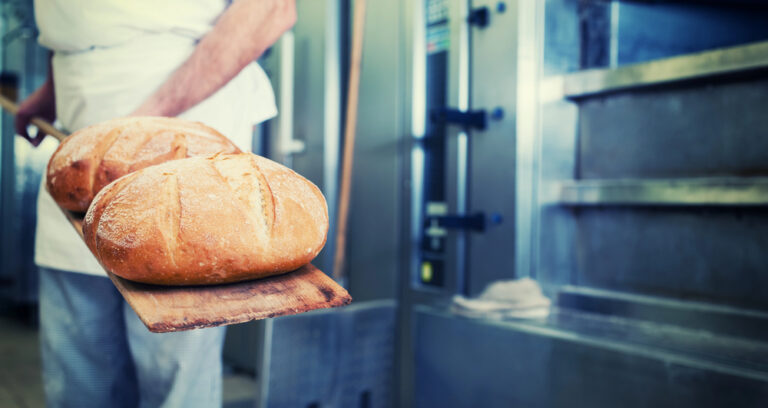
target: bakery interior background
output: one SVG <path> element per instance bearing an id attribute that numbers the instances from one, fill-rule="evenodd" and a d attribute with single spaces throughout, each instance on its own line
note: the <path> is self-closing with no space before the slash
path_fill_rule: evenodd
<path id="1" fill-rule="evenodd" d="M 344 276 L 340 281 L 355 300 L 349 306 L 228 326 L 224 349 L 224 407 L 533 407 L 764 406 L 768 405 L 768 75 L 768 4 L 762 1 L 474 0 L 367 0 Z M 355 0 L 296 0 L 297 22 L 259 60 L 273 87 L 279 115 L 253 128 L 252 151 L 292 168 L 319 186 L 327 198 L 331 224 L 328 243 L 313 264 L 330 274 L 334 269 L 336 227 Z M 33 258 L 39 180 L 58 142 L 49 136 L 37 149 L 15 134 L 12 115 L 3 113 L 0 149 L 0 407 L 44 407 L 38 344 L 38 270 Z M 38 44 L 32 1 L 4 0 L 0 6 L 0 93 L 20 102 L 46 80 L 49 52 Z"/>

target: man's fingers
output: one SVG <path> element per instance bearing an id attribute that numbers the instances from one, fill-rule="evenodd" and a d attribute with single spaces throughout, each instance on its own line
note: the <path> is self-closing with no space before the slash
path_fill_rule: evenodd
<path id="1" fill-rule="evenodd" d="M 29 115 L 22 113 L 17 113 L 14 124 L 16 132 L 31 142 L 30 138 L 27 131 L 27 128 L 30 122 L 31 118 Z"/>
<path id="2" fill-rule="evenodd" d="M 19 135 L 21 136 L 30 143 L 33 147 L 38 147 L 45 135 L 41 133 L 39 133 L 36 137 L 32 137 L 28 135 Z"/>
<path id="3" fill-rule="evenodd" d="M 46 136 L 46 134 L 39 130 L 35 138 L 28 138 L 28 139 L 33 146 L 34 147 L 38 147 Z"/>
<path id="4" fill-rule="evenodd" d="M 31 121 L 31 115 L 26 114 L 22 113 L 17 113 L 15 120 L 15 124 L 14 122 L 16 133 L 24 138 L 34 147 L 39 146 L 42 142 L 46 135 L 42 130 L 38 129 L 35 137 L 30 136 L 27 129 Z"/>

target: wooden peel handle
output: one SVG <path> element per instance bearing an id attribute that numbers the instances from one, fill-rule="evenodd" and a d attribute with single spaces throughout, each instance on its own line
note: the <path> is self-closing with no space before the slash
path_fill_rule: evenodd
<path id="1" fill-rule="evenodd" d="M 37 127 L 41 131 L 54 137 L 61 142 L 68 136 L 62 132 L 45 120 L 38 117 L 31 118 L 31 123 Z M 18 112 L 18 105 L 13 101 L 2 95 L 0 95 L 0 105 L 9 112 L 14 115 Z"/>
<path id="2" fill-rule="evenodd" d="M 333 276 L 335 280 L 340 281 L 344 278 L 346 263 L 346 242 L 350 200 L 357 119 L 361 63 L 362 59 L 366 6 L 366 0 L 356 0 L 354 6 L 353 27 L 347 103 L 347 110 L 341 170 L 341 182 L 337 215 L 337 225 Z"/>

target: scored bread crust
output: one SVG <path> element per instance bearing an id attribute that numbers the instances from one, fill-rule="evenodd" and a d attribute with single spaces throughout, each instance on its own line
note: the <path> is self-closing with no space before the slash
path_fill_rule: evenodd
<path id="1" fill-rule="evenodd" d="M 105 269 L 126 279 L 145 283 L 171 285 L 195 285 L 233 282 L 263 277 L 292 271 L 313 260 L 325 244 L 329 224 L 326 202 L 320 190 L 309 181 L 286 167 L 256 155 L 244 153 L 182 159 L 152 166 L 125 176 L 105 187 L 96 197 L 86 215 L 83 228 L 86 243 Z"/>
<path id="2" fill-rule="evenodd" d="M 240 153 L 239 149 L 228 139 L 215 130 L 201 123 L 174 118 L 156 117 L 129 117 L 110 120 L 84 128 L 67 137 L 59 146 L 48 163 L 46 187 L 53 198 L 60 206 L 70 211 L 85 212 L 97 192 L 109 183 L 126 174 L 159 163 L 181 158 L 219 153 Z"/>

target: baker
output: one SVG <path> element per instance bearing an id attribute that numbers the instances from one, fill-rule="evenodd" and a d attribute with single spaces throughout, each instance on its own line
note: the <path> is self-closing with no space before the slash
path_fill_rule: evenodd
<path id="1" fill-rule="evenodd" d="M 16 120 L 16 131 L 36 146 L 45 135 L 29 136 L 26 130 L 32 115 L 58 121 L 70 132 L 104 120 L 128 115 L 173 116 L 204 122 L 231 138 L 244 151 L 250 150 L 253 125 L 277 114 L 270 82 L 255 60 L 293 25 L 296 17 L 294 0 L 130 0 L 80 0 L 76 5 L 67 0 L 35 0 L 35 15 L 40 32 L 39 43 L 52 50 L 51 67 L 46 82 L 21 104 Z M 34 261 L 40 268 L 40 319 L 44 390 L 49 407 L 205 407 L 221 405 L 221 353 L 224 336 L 224 327 L 165 334 L 150 333 L 124 301 L 46 191 L 40 187 Z"/>

